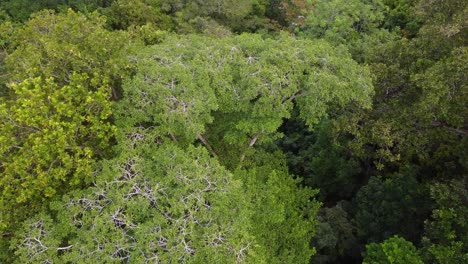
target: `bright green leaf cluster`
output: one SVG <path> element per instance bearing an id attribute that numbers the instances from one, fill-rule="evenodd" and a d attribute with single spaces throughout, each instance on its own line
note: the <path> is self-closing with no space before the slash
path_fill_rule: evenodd
<path id="1" fill-rule="evenodd" d="M 394 236 L 386 240 L 380 244 L 372 243 L 366 246 L 366 252 L 365 257 L 363 263 L 366 264 L 407 264 L 405 263 L 423 264 L 423 262 L 417 253 L 416 249 L 413 244 L 398 236 Z"/>
<path id="2" fill-rule="evenodd" d="M 69 85 L 61 86 L 57 85 L 52 78 L 44 80 L 41 78 L 27 79 L 18 84 L 13 84 L 14 98 L 1 104 L 0 119 L 2 123 L 0 130 L 0 148 L 2 159 L 2 176 L 0 180 L 2 218 L 1 222 L 3 227 L 22 213 L 12 209 L 18 205 L 27 205 L 31 211 L 37 210 L 45 199 L 52 197 L 63 188 L 77 185 L 90 180 L 92 160 L 101 155 L 107 148 L 115 130 L 114 126 L 108 121 L 111 113 L 110 91 L 109 86 L 103 86 L 94 91 L 90 91 L 82 85 L 84 81 L 89 79 L 88 75 L 73 73 Z"/>
<path id="3" fill-rule="evenodd" d="M 63 193 L 90 180 L 93 176 L 91 172 L 94 161 L 109 154 L 111 141 L 115 133 L 115 128 L 111 121 L 111 98 L 118 96 L 121 79 L 126 75 L 130 65 L 122 54 L 128 45 L 127 33 L 111 32 L 104 29 L 105 19 L 95 14 L 88 17 L 70 10 L 66 13 L 57 15 L 50 11 L 41 11 L 21 27 L 16 28 L 9 47 L 15 50 L 6 57 L 6 64 L 9 75 L 9 89 L 0 105 L 0 132 L 1 170 L 0 189 L 2 196 L 0 205 L 1 217 L 1 229 L 10 226 L 31 214 L 38 211 L 45 202 L 58 193 Z M 26 205 L 28 210 L 23 210 Z"/>

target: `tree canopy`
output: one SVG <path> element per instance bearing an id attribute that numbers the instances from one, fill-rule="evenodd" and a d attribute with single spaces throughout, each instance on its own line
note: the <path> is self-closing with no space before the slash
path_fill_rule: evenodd
<path id="1" fill-rule="evenodd" d="M 467 133 L 467 26 L 468 2 L 455 0 L 257 0 L 253 1 L 211 0 L 97 0 L 6 0 L 0 2 L 0 263 L 381 263 L 468 263 L 466 192 L 468 180 Z"/>

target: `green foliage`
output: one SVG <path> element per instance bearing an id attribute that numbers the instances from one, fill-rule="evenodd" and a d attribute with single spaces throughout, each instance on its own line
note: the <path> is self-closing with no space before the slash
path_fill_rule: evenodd
<path id="1" fill-rule="evenodd" d="M 97 262 L 124 262 L 137 263 L 157 261 L 170 262 L 175 260 L 186 263 L 248 262 L 256 256 L 250 253 L 257 247 L 254 238 L 247 232 L 251 224 L 249 220 L 250 211 L 247 201 L 243 199 L 241 185 L 202 148 L 198 147 L 179 148 L 171 144 L 155 145 L 152 130 L 139 130 L 130 135 L 126 143 L 129 147 L 116 159 L 104 162 L 102 171 L 97 174 L 95 186 L 85 190 L 71 193 L 52 205 L 52 211 L 55 219 L 41 214 L 26 222 L 23 230 L 19 232 L 16 239 L 18 263 L 51 261 L 80 263 Z"/>
<path id="2" fill-rule="evenodd" d="M 171 34 L 170 33 L 166 31 L 160 30 L 153 24 L 144 24 L 146 25 L 132 27 L 128 29 L 128 31 L 132 37 L 138 41 L 138 40 L 142 41 L 145 45 L 152 45 L 157 44 L 161 42 L 167 37 Z"/>
<path id="3" fill-rule="evenodd" d="M 10 49 L 11 41 L 15 31 L 17 24 L 12 22 L 11 21 L 9 16 L 0 6 L 0 97 L 7 95 L 7 89 L 6 85 L 9 75 L 6 69 L 5 60 Z"/>
<path id="4" fill-rule="evenodd" d="M 253 165 L 248 168 L 235 170 L 235 177 L 243 182 L 243 198 L 251 203 L 252 217 L 252 225 L 249 229 L 250 233 L 255 237 L 258 245 L 255 249 L 257 259 L 254 263 L 308 263 L 315 250 L 310 248 L 310 238 L 314 235 L 315 227 L 317 223 L 315 216 L 321 203 L 310 199 L 318 192 L 308 188 L 297 188 L 299 180 L 295 180 L 288 174 L 284 156 L 278 152 L 270 154 L 262 151 L 257 151 Z"/>
<path id="5" fill-rule="evenodd" d="M 359 162 L 350 151 L 342 146 L 339 138 L 339 134 L 344 132 L 344 129 L 337 129 L 333 121 L 329 120 L 322 120 L 316 127 L 313 132 L 308 131 L 302 122 L 294 117 L 282 126 L 281 131 L 286 135 L 278 142 L 288 158 L 288 166 L 293 174 L 301 176 L 304 184 L 311 187 L 320 189 L 321 200 L 334 201 L 351 198 L 354 192 L 358 190 L 361 170 Z"/>
<path id="6" fill-rule="evenodd" d="M 103 168 L 95 176 L 95 186 L 82 191 L 73 192 L 51 206 L 52 216 L 41 214 L 26 222 L 23 229 L 16 234 L 14 243 L 19 264 L 25 260 L 65 262 L 82 262 L 86 260 L 104 262 L 121 261 L 138 262 L 153 260 L 168 261 L 176 259 L 183 262 L 198 263 L 307 263 L 314 250 L 310 248 L 309 240 L 315 229 L 315 215 L 320 204 L 310 199 L 316 192 L 309 189 L 297 188 L 297 181 L 288 175 L 284 158 L 279 153 L 275 156 L 266 153 L 256 155 L 256 160 L 248 168 L 236 170 L 234 176 L 222 166 L 201 146 L 178 147 L 171 138 L 160 135 L 155 127 L 143 128 L 137 125 L 120 130 L 118 150 L 121 154 L 115 159 L 103 162 Z"/>
<path id="7" fill-rule="evenodd" d="M 427 1 L 419 1 L 417 6 L 419 13 L 426 24 L 431 26 L 444 35 L 448 37 L 452 37 L 456 35 L 462 35 L 466 38 L 467 28 L 468 5 L 465 1 L 449 0 L 447 1 L 433 0 Z"/>
<path id="8" fill-rule="evenodd" d="M 38 12 L 43 9 L 53 9 L 57 7 L 57 1 L 45 0 L 32 1 L 30 0 L 7 0 L 2 2 L 0 5 L 6 12 L 10 16 L 15 20 L 20 21 L 26 21 L 32 13 Z M 64 1 L 59 1 L 62 2 Z"/>
<path id="9" fill-rule="evenodd" d="M 236 31 L 244 31 L 248 26 L 249 16 L 254 10 L 254 3 L 257 1 L 245 0 L 208 0 L 204 1 L 187 1 L 177 17 L 179 25 L 182 26 L 187 23 L 192 23 L 200 19 L 212 18 L 214 20 L 219 24 L 223 25 Z"/>
<path id="10" fill-rule="evenodd" d="M 354 201 L 356 209 L 355 216 L 355 220 L 359 231 L 358 236 L 365 241 L 374 242 L 378 242 L 388 238 L 393 235 L 398 234 L 412 241 L 417 241 L 422 231 L 424 218 L 425 220 L 428 214 L 428 198 L 425 188 L 417 182 L 413 171 L 408 170 L 384 180 L 380 177 L 371 177 L 367 185 L 363 186 L 356 195 Z M 406 219 L 411 219 L 411 221 L 406 221 Z"/>
<path id="11" fill-rule="evenodd" d="M 394 236 L 379 244 L 372 243 L 366 246 L 366 251 L 363 263 L 366 264 L 407 264 L 405 263 L 424 264 L 420 257 L 417 253 L 416 249 L 413 244 L 398 236 Z"/>
<path id="12" fill-rule="evenodd" d="M 304 24 L 304 15 L 311 11 L 313 5 L 313 1 L 301 0 L 269 0 L 265 11 L 266 11 L 265 15 L 270 19 L 271 19 L 273 23 L 278 24 L 286 28 L 291 28 L 300 25 Z"/>
<path id="13" fill-rule="evenodd" d="M 0 262 L 88 263 L 149 262 L 234 263 L 315 263 L 361 262 L 368 263 L 468 263 L 466 211 L 467 130 L 466 95 L 468 2 L 456 0 L 257 0 L 253 1 L 213 0 L 203 1 L 175 0 L 4 0 L 0 5 Z M 318 212 L 318 198 L 326 206 Z M 235 34 L 248 31 L 264 35 Z M 293 31 L 299 39 L 280 30 Z"/>
<path id="14" fill-rule="evenodd" d="M 109 21 L 107 22 L 115 29 L 126 29 L 132 26 L 141 26 L 147 24 L 155 25 L 156 28 L 163 30 L 169 30 L 173 27 L 171 18 L 162 12 L 160 6 L 160 1 L 156 0 L 115 0 L 110 7 L 102 11 L 107 17 Z"/>
<path id="15" fill-rule="evenodd" d="M 182 38 L 169 38 L 159 45 L 145 49 L 136 57 L 137 69 L 135 76 L 124 85 L 124 97 L 117 107 L 117 124 L 125 134 L 137 127 L 150 129 L 163 140 L 171 139 L 176 145 L 183 147 L 197 142 L 205 146 L 210 153 L 229 168 L 235 170 L 235 177 L 242 180 L 245 197 L 254 213 L 249 233 L 256 238 L 255 255 L 256 262 L 307 262 L 313 252 L 309 247 L 309 239 L 313 233 L 317 203 L 308 201 L 314 192 L 296 187 L 297 182 L 290 178 L 286 171 L 284 157 L 267 155 L 256 146 L 270 142 L 279 136 L 277 130 L 285 118 L 289 118 L 294 104 L 298 106 L 303 119 L 310 126 L 318 122 L 319 118 L 327 113 L 329 103 L 337 107 L 353 102 L 366 108 L 371 88 L 365 69 L 358 67 L 344 50 L 331 48 L 325 43 L 314 44 L 308 41 L 299 41 L 282 35 L 279 39 L 263 39 L 257 35 L 242 35 L 238 37 L 217 40 L 205 37 L 189 36 Z M 339 55 L 330 56 L 332 52 Z"/>
<path id="16" fill-rule="evenodd" d="M 179 141 L 190 142 L 197 138 L 198 134 L 204 132 L 204 125 L 212 120 L 210 113 L 215 107 L 215 96 L 211 87 L 207 70 L 207 66 L 203 60 L 202 54 L 198 54 L 203 39 L 194 37 L 191 42 L 184 45 L 177 43 L 177 39 L 170 38 L 170 40 L 161 45 L 151 47 L 141 51 L 137 61 L 137 68 L 136 75 L 125 84 L 124 96 L 119 106 L 120 120 L 123 120 L 120 127 L 133 127 L 141 124 L 154 125 L 160 135 L 171 135 Z"/>
<path id="17" fill-rule="evenodd" d="M 54 196 L 57 192 L 62 193 L 89 180 L 91 176 L 90 172 L 93 161 L 109 154 L 109 148 L 115 129 L 110 121 L 111 113 L 111 97 L 117 94 L 120 80 L 125 74 L 129 64 L 124 64 L 122 53 L 127 45 L 125 34 L 108 32 L 103 27 L 105 21 L 95 14 L 89 19 L 70 10 L 67 14 L 55 15 L 49 11 L 39 13 L 14 33 L 11 45 L 16 48 L 6 59 L 7 69 L 10 76 L 10 87 L 6 97 L 1 103 L 0 119 L 1 125 L 1 174 L 0 189 L 2 193 L 1 208 L 1 228 L 8 227 L 39 209 L 44 201 Z M 28 212 L 23 209 L 28 206 Z"/>
<path id="18" fill-rule="evenodd" d="M 317 254 L 313 258 L 312 263 L 338 263 L 345 260 L 349 261 L 353 260 L 358 261 L 360 254 L 360 250 L 356 234 L 357 230 L 356 226 L 351 222 L 351 217 L 345 210 L 346 203 L 340 201 L 336 206 L 329 208 L 321 208 L 317 216 L 318 224 L 316 228 L 316 235 L 315 235 L 312 243 L 317 250 Z"/>
<path id="19" fill-rule="evenodd" d="M 15 50 L 6 60 L 8 69 L 12 74 L 12 81 L 17 82 L 27 78 L 34 78 L 40 76 L 44 78 L 53 77 L 56 83 L 63 85 L 68 83 L 73 72 L 84 73 L 90 76 L 100 76 L 93 82 L 88 82 L 86 86 L 99 87 L 102 82 L 108 82 L 111 86 L 115 97 L 119 84 L 130 66 L 124 57 L 130 55 L 128 50 L 129 40 L 128 35 L 123 32 L 110 32 L 104 29 L 105 19 L 94 12 L 89 18 L 79 13 L 69 10 L 66 14 L 55 15 L 52 11 L 44 11 L 37 14 L 15 33 L 12 43 Z"/>
<path id="20" fill-rule="evenodd" d="M 110 139 L 114 132 L 114 127 L 109 123 L 108 119 L 111 113 L 110 92 L 109 86 L 104 85 L 95 90 L 90 90 L 82 83 L 96 77 L 73 73 L 69 85 L 59 86 L 52 78 L 44 80 L 39 77 L 34 79 L 27 79 L 20 83 L 12 85 L 13 97 L 0 105 L 0 117 L 2 121 L 0 141 L 2 161 L 0 188 L 2 193 L 1 208 L 2 215 L 1 228 L 5 228 L 17 220 L 21 219 L 26 212 L 14 208 L 26 206 L 33 212 L 39 209 L 44 200 L 54 196 L 57 191 L 61 192 L 90 179 L 92 161 L 103 154 L 108 148 Z"/>
<path id="21" fill-rule="evenodd" d="M 466 116 L 463 109 L 466 93 L 462 92 L 465 88 L 466 79 L 464 72 L 466 61 L 464 42 L 466 30 L 452 36 L 445 35 L 438 26 L 427 20 L 416 37 L 410 40 L 404 39 L 379 44 L 365 54 L 365 59 L 370 65 L 371 70 L 375 76 L 374 83 L 376 91 L 373 111 L 358 113 L 353 122 L 359 122 L 359 128 L 354 133 L 353 146 L 361 145 L 362 157 L 370 157 L 377 169 L 391 172 L 409 164 L 421 166 L 427 178 L 436 177 L 453 178 L 464 171 L 460 161 L 463 154 L 461 149 L 466 148 L 466 141 L 460 141 L 466 134 Z"/>
<path id="22" fill-rule="evenodd" d="M 421 251 L 426 263 L 463 263 L 468 261 L 468 227 L 467 223 L 468 211 L 466 204 L 468 197 L 466 178 L 461 180 L 454 180 L 447 184 L 441 183 L 437 183 L 431 186 L 431 196 L 435 201 L 436 207 L 432 212 L 432 217 L 426 221 L 425 230 L 425 234 L 422 240 L 423 247 Z"/>
<path id="23" fill-rule="evenodd" d="M 297 40 L 283 36 L 279 40 L 263 39 L 257 35 L 242 35 L 235 38 L 227 38 L 219 40 L 190 36 L 185 39 L 172 38 L 161 45 L 144 50 L 138 59 L 138 72 L 128 84 L 121 110 L 122 115 L 129 117 L 129 125 L 139 124 L 154 125 L 162 134 L 170 135 L 178 141 L 189 142 L 198 139 L 209 141 L 214 150 L 231 168 L 235 168 L 256 142 L 270 142 L 279 136 L 277 130 L 285 118 L 289 118 L 293 105 L 297 103 L 301 117 L 309 127 L 316 124 L 321 116 L 325 115 L 329 104 L 333 103 L 341 107 L 352 101 L 367 107 L 372 88 L 365 68 L 360 67 L 352 61 L 344 50 L 331 48 L 325 42 L 315 43 Z"/>
<path id="24" fill-rule="evenodd" d="M 386 9 L 384 23 L 384 27 L 390 30 L 397 28 L 400 28 L 401 32 L 404 37 L 414 37 L 418 31 L 420 26 L 420 20 L 418 16 L 415 16 L 415 4 L 419 1 L 415 0 L 383 0 L 383 2 L 387 8 Z"/>
<path id="25" fill-rule="evenodd" d="M 245 18 L 252 10 L 252 1 L 244 0 L 239 1 L 229 0 L 209 0 L 207 1 L 189 1 L 186 6 L 185 15 L 194 17 L 199 16 L 208 16 L 221 19 L 226 19 L 226 22 L 239 20 Z"/>
<path id="26" fill-rule="evenodd" d="M 4 9 L 14 21 L 23 22 L 29 19 L 30 15 L 45 9 L 49 9 L 57 11 L 61 10 L 65 10 L 68 8 L 72 8 L 75 10 L 87 13 L 87 12 L 91 12 L 101 7 L 105 7 L 114 0 L 5 0 L 0 3 L 0 8 Z"/>
<path id="27" fill-rule="evenodd" d="M 234 35 L 231 31 L 231 29 L 226 26 L 222 25 L 212 18 L 196 17 L 187 21 L 179 21 L 178 27 L 178 32 L 181 34 L 186 34 L 197 33 L 213 37 L 225 37 Z"/>
<path id="28" fill-rule="evenodd" d="M 451 56 L 446 59 L 439 61 L 423 73 L 415 76 L 414 79 L 422 89 L 423 93 L 421 106 L 421 110 L 431 114 L 433 118 L 433 123 L 442 126 L 448 126 L 455 132 L 463 127 L 466 117 L 463 111 L 466 105 L 465 103 L 468 99 L 468 95 L 465 91 L 468 89 L 466 73 L 468 70 L 468 47 L 460 47 L 452 50 Z M 460 130 L 458 133 L 462 133 Z"/>
<path id="29" fill-rule="evenodd" d="M 311 6 L 308 10 L 303 21 L 294 28 L 294 32 L 301 37 L 311 39 L 324 39 L 335 45 L 343 45 L 347 47 L 355 60 L 361 63 L 365 63 L 366 54 L 377 46 L 400 37 L 396 30 L 390 32 L 382 27 L 385 16 L 385 12 L 386 8 L 380 0 L 354 0 L 350 1 L 340 0 L 326 1 L 318 0 L 310 1 Z"/>
<path id="30" fill-rule="evenodd" d="M 300 30 L 301 33 L 310 38 L 324 38 L 333 43 L 342 44 L 358 39 L 361 35 L 368 34 L 375 30 L 379 25 L 383 18 L 383 6 L 381 2 L 377 0 L 367 1 L 358 0 L 346 1 L 342 0 L 322 1 L 316 0 L 312 2 L 311 13 L 307 15 L 306 19 Z"/>

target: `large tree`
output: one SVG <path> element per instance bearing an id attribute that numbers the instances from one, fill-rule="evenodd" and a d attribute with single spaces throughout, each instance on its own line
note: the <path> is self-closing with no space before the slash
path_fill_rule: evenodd
<path id="1" fill-rule="evenodd" d="M 239 263 L 247 260 L 254 261 L 258 256 L 254 254 L 257 244 L 254 238 L 248 231 L 252 225 L 250 218 L 251 211 L 247 200 L 243 198 L 241 183 L 237 180 L 202 148 L 190 146 L 186 149 L 182 149 L 170 143 L 164 143 L 164 139 L 155 139 L 153 129 L 141 130 L 136 129 L 123 143 L 125 150 L 115 159 L 104 162 L 102 170 L 96 176 L 95 186 L 82 191 L 72 192 L 52 205 L 52 215 L 40 214 L 25 223 L 25 230 L 19 232 L 15 242 L 17 249 L 18 263 L 29 262 L 71 262 L 75 263 L 100 262 L 104 263 L 113 262 L 146 263 L 152 262 L 217 263 L 222 262 Z"/>
<path id="2" fill-rule="evenodd" d="M 285 118 L 289 118 L 293 107 L 297 106 L 301 117 L 307 125 L 312 126 L 326 113 L 329 105 L 340 106 L 352 102 L 368 108 L 372 88 L 367 70 L 353 62 L 346 50 L 333 48 L 325 42 L 313 43 L 282 36 L 278 39 L 264 39 L 256 35 L 243 35 L 238 37 L 218 40 L 204 37 L 191 36 L 169 39 L 163 43 L 143 50 L 135 58 L 137 69 L 135 75 L 125 83 L 123 97 L 114 110 L 118 131 L 116 151 L 122 154 L 117 158 L 104 164 L 102 172 L 96 174 L 96 186 L 81 192 L 75 192 L 54 205 L 50 216 L 40 215 L 27 223 L 24 230 L 16 234 L 19 260 L 33 257 L 39 260 L 81 261 L 83 257 L 104 261 L 115 259 L 135 261 L 179 259 L 190 262 L 216 262 L 222 260 L 230 262 L 307 263 L 314 251 L 310 247 L 310 239 L 315 229 L 315 216 L 319 204 L 311 199 L 316 192 L 296 186 L 298 182 L 288 174 L 284 155 L 256 146 L 265 146 L 280 135 L 277 130 Z"/>
<path id="3" fill-rule="evenodd" d="M 240 165 L 249 154 L 254 145 L 270 142 L 279 136 L 278 129 L 286 118 L 290 118 L 293 107 L 298 108 L 300 118 L 310 127 L 317 123 L 320 118 L 326 114 L 329 106 L 344 106 L 351 102 L 369 108 L 369 100 L 372 93 L 372 87 L 367 69 L 354 62 L 345 49 L 333 48 L 324 41 L 315 42 L 295 39 L 283 35 L 278 39 L 263 39 L 257 35 L 242 35 L 235 38 L 228 38 L 217 40 L 192 36 L 185 38 L 172 38 L 163 44 L 143 50 L 138 58 L 138 70 L 134 78 L 128 84 L 120 113 L 124 116 L 129 116 L 130 125 L 140 124 L 153 125 L 163 134 L 170 135 L 175 141 L 192 142 L 197 139 L 225 164 L 232 169 Z"/>
<path id="4" fill-rule="evenodd" d="M 121 56 L 129 42 L 125 33 L 109 32 L 103 28 L 105 20 L 95 14 L 89 17 L 70 11 L 65 14 L 56 15 L 49 10 L 37 14 L 13 34 L 10 46 L 14 50 L 6 59 L 6 64 L 9 75 L 9 88 L 0 102 L 0 190 L 2 197 L 0 201 L 0 229 L 13 225 L 17 221 L 38 210 L 43 203 L 58 193 L 62 193 L 90 181 L 93 161 L 109 154 L 111 142 L 115 129 L 111 121 L 111 97 L 117 97 L 121 80 L 129 66 Z"/>

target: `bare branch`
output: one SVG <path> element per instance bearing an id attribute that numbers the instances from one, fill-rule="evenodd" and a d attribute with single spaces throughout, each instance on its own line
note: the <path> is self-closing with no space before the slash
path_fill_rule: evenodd
<path id="1" fill-rule="evenodd" d="M 214 157 L 218 157 L 216 153 L 212 147 L 206 139 L 200 134 L 198 134 L 198 138 L 205 146 L 210 152 Z"/>
<path id="2" fill-rule="evenodd" d="M 247 149 L 242 155 L 240 161 L 241 164 L 244 160 L 246 155 L 246 153 L 248 149 L 253 147 L 257 141 L 260 135 L 260 133 L 257 133 L 251 140 Z"/>
<path id="3" fill-rule="evenodd" d="M 72 245 L 68 245 L 70 246 L 62 247 L 57 248 L 57 251 L 67 250 L 72 248 L 74 246 Z"/>

